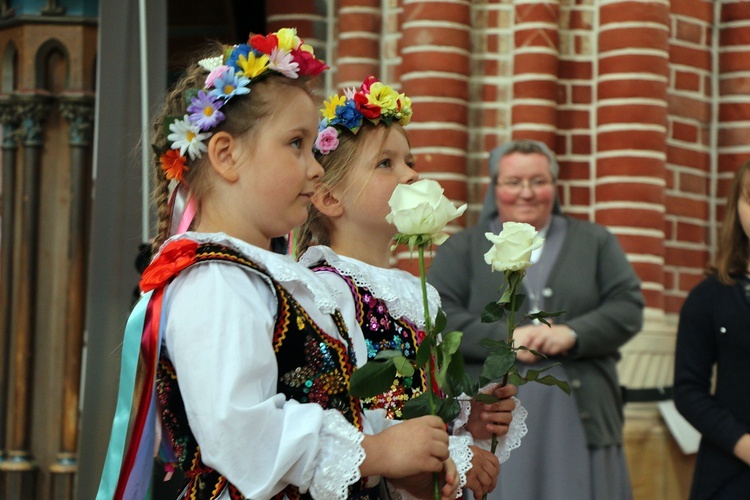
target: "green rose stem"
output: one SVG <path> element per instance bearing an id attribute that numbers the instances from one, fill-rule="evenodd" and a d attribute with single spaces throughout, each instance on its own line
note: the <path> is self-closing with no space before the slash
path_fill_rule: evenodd
<path id="1" fill-rule="evenodd" d="M 425 324 L 425 331 L 428 336 L 432 334 L 433 327 L 429 311 L 429 306 L 427 293 L 424 251 L 424 246 L 428 243 L 424 242 L 420 242 L 418 246 L 418 255 L 421 286 L 422 290 Z M 434 361 L 432 352 L 429 357 L 429 361 L 426 376 L 428 391 L 428 397 L 431 415 L 435 415 L 436 413 L 432 380 L 432 375 L 434 368 Z M 433 478 L 434 496 L 435 500 L 440 500 L 439 478 L 437 473 L 433 473 Z"/>
<path id="2" fill-rule="evenodd" d="M 506 322 L 508 329 L 508 344 L 512 350 L 514 346 L 513 334 L 515 327 L 515 320 L 514 315 L 516 308 L 516 294 L 517 290 L 515 284 L 521 282 L 525 271 L 506 271 L 505 275 L 505 279 L 508 283 L 510 298 L 510 309 L 509 313 L 506 317 Z M 498 436 L 494 433 L 492 434 L 491 449 L 491 453 L 495 454 L 498 443 Z M 508 384 L 509 373 L 506 373 L 503 377 L 501 384 L 501 388 Z M 511 279 L 512 274 L 517 272 L 521 274 L 520 279 L 516 280 Z M 483 496 L 483 500 L 487 500 L 487 492 Z"/>

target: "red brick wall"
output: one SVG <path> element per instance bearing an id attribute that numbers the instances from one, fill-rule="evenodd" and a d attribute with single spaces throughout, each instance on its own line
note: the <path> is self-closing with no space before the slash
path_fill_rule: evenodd
<path id="1" fill-rule="evenodd" d="M 718 8 L 706 0 L 583 2 L 486 0 L 482 2 L 411 0 L 341 0 L 324 3 L 298 2 L 269 5 L 270 20 L 276 16 L 287 24 L 292 13 L 304 20 L 301 35 L 321 41 L 333 69 L 333 87 L 355 84 L 368 74 L 375 74 L 408 94 L 414 102 L 415 116 L 408 130 L 422 176 L 439 180 L 450 198 L 470 205 L 467 215 L 449 230 L 454 231 L 476 220 L 488 182 L 487 159 L 491 149 L 509 139 L 526 137 L 542 140 L 555 150 L 561 165 L 559 191 L 564 213 L 605 225 L 616 234 L 642 280 L 649 309 L 676 314 L 688 292 L 701 277 L 714 249 L 717 224 L 723 214 L 723 197 L 733 170 L 750 154 L 750 79 L 750 2 L 725 2 Z M 335 19 L 334 43 L 323 44 L 328 19 Z M 407 254 L 398 253 L 399 265 L 414 270 Z"/>

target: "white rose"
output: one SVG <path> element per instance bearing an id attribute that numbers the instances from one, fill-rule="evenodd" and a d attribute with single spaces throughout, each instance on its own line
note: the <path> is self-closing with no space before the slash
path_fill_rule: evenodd
<path id="1" fill-rule="evenodd" d="M 485 233 L 486 238 L 493 243 L 492 248 L 484 255 L 486 263 L 492 266 L 493 271 L 517 271 L 527 269 L 531 264 L 530 259 L 532 251 L 542 246 L 544 240 L 536 236 L 537 232 L 534 227 L 529 224 L 514 222 L 504 222 L 501 234 Z"/>
<path id="2" fill-rule="evenodd" d="M 392 211 L 385 217 L 388 222 L 395 225 L 400 233 L 406 235 L 428 235 L 435 244 L 439 244 L 449 237 L 445 234 L 440 234 L 447 223 L 463 214 L 466 209 L 467 205 L 465 204 L 457 208 L 448 198 L 443 195 L 444 190 L 436 180 L 424 179 L 411 184 L 399 184 L 394 191 L 388 203 Z"/>

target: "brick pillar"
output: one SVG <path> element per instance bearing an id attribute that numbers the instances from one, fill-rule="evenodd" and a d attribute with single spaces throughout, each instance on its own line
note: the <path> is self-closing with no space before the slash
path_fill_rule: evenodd
<path id="1" fill-rule="evenodd" d="M 325 40 L 325 31 L 324 26 L 320 24 L 325 21 L 324 14 L 319 12 L 316 2 L 301 1 L 285 2 L 280 1 L 278 2 L 267 2 L 266 7 L 267 32 L 274 32 L 286 27 L 296 27 L 298 35 L 308 43 L 315 39 Z M 316 51 L 316 56 L 318 47 L 314 44 Z"/>
<path id="2" fill-rule="evenodd" d="M 401 82 L 402 90 L 413 100 L 414 118 L 408 129 L 412 148 L 417 157 L 418 169 L 423 176 L 436 179 L 445 187 L 447 196 L 457 201 L 466 201 L 466 181 L 465 170 L 468 140 L 468 79 L 469 75 L 471 14 L 468 2 L 455 0 L 444 2 L 412 2 L 404 5 L 402 19 L 402 47 Z"/>
<path id="3" fill-rule="evenodd" d="M 512 22 L 515 10 L 514 6 L 501 0 L 489 0 L 473 6 L 472 45 L 472 77 L 470 83 L 470 132 L 467 165 L 469 207 L 465 217 L 467 226 L 473 225 L 478 218 L 489 182 L 488 163 L 489 153 L 492 149 L 508 140 L 510 133 L 513 57 L 514 31 Z"/>
<path id="4" fill-rule="evenodd" d="M 558 28 L 559 4 L 556 0 L 531 4 L 518 4 L 515 9 L 515 24 L 512 123 L 512 135 L 514 139 L 521 138 L 538 140 L 546 143 L 552 149 L 555 145 L 555 133 L 557 126 L 557 85 L 559 46 Z"/>
<path id="5" fill-rule="evenodd" d="M 598 69 L 596 88 L 597 92 L 595 150 L 596 159 L 594 185 L 595 189 L 594 219 L 612 230 L 617 236 L 642 280 L 647 307 L 663 309 L 664 211 L 665 196 L 666 132 L 667 117 L 666 90 L 669 71 L 669 5 L 658 2 L 621 1 L 603 4 L 600 9 Z"/>
<path id="6" fill-rule="evenodd" d="M 721 57 L 712 48 L 712 31 L 720 28 L 714 20 L 714 3 L 695 0 L 672 4 L 672 24 L 670 32 L 670 54 L 669 123 L 667 146 L 664 287 L 664 311 L 668 314 L 678 313 L 687 294 L 704 276 L 703 272 L 708 261 L 712 230 L 711 215 L 713 185 L 715 181 L 716 150 L 715 127 L 723 128 L 722 122 L 714 123 L 713 112 L 720 103 L 712 101 L 714 92 L 711 74 L 716 58 Z"/>
<path id="7" fill-rule="evenodd" d="M 380 74 L 381 21 L 381 0 L 341 0 L 339 4 L 338 17 L 338 53 L 336 61 L 336 88 L 359 86 L 367 76 L 372 75 L 382 80 L 386 76 Z M 394 82 L 386 81 L 387 85 Z"/>
<path id="8" fill-rule="evenodd" d="M 471 4 L 462 0 L 435 2 L 429 1 L 404 3 L 400 18 L 402 35 L 401 46 L 402 63 L 400 69 L 402 91 L 412 99 L 414 116 L 408 131 L 412 150 L 416 157 L 417 169 L 422 177 L 435 179 L 444 187 L 446 196 L 459 203 L 467 201 L 467 182 L 466 169 L 468 142 L 469 86 L 471 43 Z M 404 261 L 402 266 L 416 271 L 416 260 L 410 260 L 408 253 L 399 255 Z M 464 224 L 460 221 L 455 221 L 449 231 L 458 229 Z"/>
<path id="9" fill-rule="evenodd" d="M 734 173 L 741 164 L 750 157 L 750 113 L 750 96 L 748 92 L 747 75 L 750 70 L 750 39 L 748 35 L 747 23 L 750 18 L 750 2 L 722 3 L 720 41 L 722 51 L 719 56 L 719 73 L 722 77 L 719 82 L 719 103 L 717 167 L 718 171 L 717 201 L 722 201 L 716 211 L 716 218 L 719 223 L 724 218 L 724 202 Z"/>

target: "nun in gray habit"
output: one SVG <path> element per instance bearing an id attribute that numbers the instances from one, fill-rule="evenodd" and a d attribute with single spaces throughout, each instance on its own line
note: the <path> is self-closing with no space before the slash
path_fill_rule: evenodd
<path id="1" fill-rule="evenodd" d="M 510 500 L 607 500 L 630 499 L 632 495 L 623 447 L 623 403 L 616 368 L 620 349 L 642 326 L 644 301 L 639 280 L 614 235 L 600 225 L 561 215 L 557 198 L 544 227 L 536 228 L 545 239 L 542 249 L 534 255 L 523 282 L 526 296 L 521 312 L 527 314 L 530 310 L 565 311 L 553 321 L 567 326 L 563 334 L 576 336 L 574 347 L 564 354 L 540 360 L 530 365 L 518 362 L 521 373 L 557 363 L 548 373 L 569 382 L 573 393 L 569 396 L 559 389 L 531 382 L 519 388 L 518 397 L 529 412 L 526 422 L 529 432 L 502 468 L 497 488 L 488 498 Z M 543 154 L 548 160 L 553 181 L 557 180 L 559 166 L 549 148 L 541 142 L 523 140 L 511 142 L 491 151 L 490 171 L 493 184 L 489 188 L 478 223 L 452 236 L 437 250 L 427 279 L 439 291 L 448 320 L 447 331 L 460 330 L 464 335 L 461 347 L 468 371 L 478 375 L 487 352 L 479 343 L 482 338 L 507 339 L 506 322 L 481 323 L 481 312 L 487 303 L 498 299 L 503 273 L 492 272 L 482 256 L 492 247 L 484 232 L 500 233 L 504 219 L 498 212 L 495 195 L 500 160 L 509 154 Z"/>

